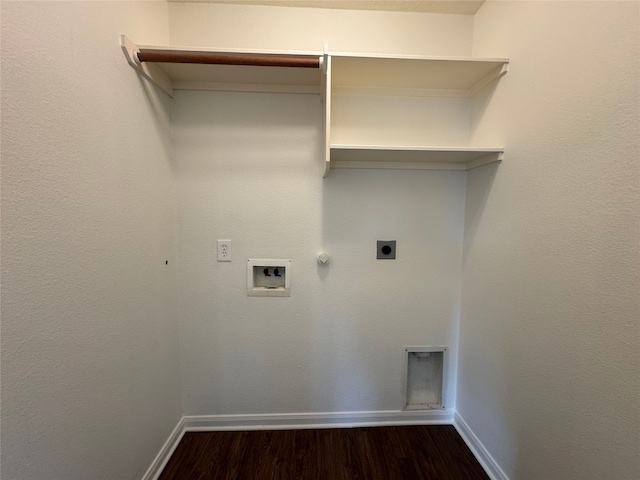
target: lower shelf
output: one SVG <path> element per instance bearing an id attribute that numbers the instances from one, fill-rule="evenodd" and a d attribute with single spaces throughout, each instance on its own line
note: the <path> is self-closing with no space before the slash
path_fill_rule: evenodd
<path id="1" fill-rule="evenodd" d="M 340 145 L 335 144 L 330 146 L 330 168 L 399 169 L 424 169 L 447 170 L 460 170 L 464 171 L 501 161 L 504 153 L 504 148 L 449 147 L 419 147 L 383 146 Z"/>

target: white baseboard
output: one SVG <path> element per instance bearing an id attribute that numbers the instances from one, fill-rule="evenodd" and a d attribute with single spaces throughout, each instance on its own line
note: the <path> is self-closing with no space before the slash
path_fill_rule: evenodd
<path id="1" fill-rule="evenodd" d="M 203 431 L 266 430 L 329 428 L 344 428 L 370 426 L 414 425 L 445 424 L 451 425 L 453 421 L 453 410 L 403 411 L 340 412 L 273 414 L 243 415 L 222 415 L 188 416 L 183 417 L 185 431 Z"/>
<path id="2" fill-rule="evenodd" d="M 184 417 L 182 417 L 177 424 L 145 473 L 142 478 L 142 480 L 156 480 L 163 470 L 171 456 L 180 442 L 185 432 L 184 425 Z"/>
<path id="3" fill-rule="evenodd" d="M 509 480 L 507 476 L 501 468 L 461 416 L 456 411 L 454 418 L 454 426 L 481 465 L 492 480 Z"/>

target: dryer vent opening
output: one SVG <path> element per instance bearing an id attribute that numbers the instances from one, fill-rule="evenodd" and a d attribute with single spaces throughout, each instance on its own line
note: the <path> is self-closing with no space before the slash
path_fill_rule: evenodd
<path id="1" fill-rule="evenodd" d="M 445 387 L 447 359 L 447 347 L 404 347 L 404 375 L 405 409 L 412 410 L 442 409 L 446 408 L 445 395 Z"/>

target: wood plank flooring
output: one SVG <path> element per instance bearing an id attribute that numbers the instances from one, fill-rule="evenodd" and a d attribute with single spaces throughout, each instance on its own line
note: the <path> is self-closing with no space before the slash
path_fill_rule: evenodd
<path id="1" fill-rule="evenodd" d="M 445 480 L 485 480 L 489 478 L 452 425 L 328 429 L 225 432 L 186 432 L 161 475 L 159 480 L 204 480 L 208 479 L 271 480 L 307 479 L 328 480 L 358 479 L 375 480 L 414 479 Z"/>

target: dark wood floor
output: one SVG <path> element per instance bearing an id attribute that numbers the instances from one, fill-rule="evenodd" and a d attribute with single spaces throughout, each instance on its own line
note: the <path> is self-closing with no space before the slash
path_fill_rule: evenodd
<path id="1" fill-rule="evenodd" d="M 176 449 L 161 475 L 160 480 L 240 479 L 245 480 L 278 479 L 315 479 L 322 480 L 363 479 L 370 480 L 419 479 L 442 480 L 449 479 L 472 480 L 489 478 L 452 425 L 329 429 L 226 432 L 187 432 Z"/>

